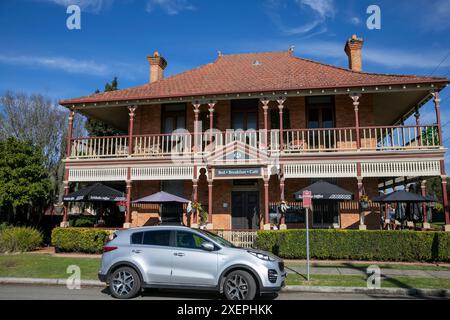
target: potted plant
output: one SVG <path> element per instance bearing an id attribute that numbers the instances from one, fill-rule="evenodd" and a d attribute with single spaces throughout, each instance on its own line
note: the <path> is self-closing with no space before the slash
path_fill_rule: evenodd
<path id="1" fill-rule="evenodd" d="M 201 229 L 204 229 L 206 226 L 208 218 L 208 214 L 203 208 L 201 203 L 197 202 L 193 202 L 192 204 L 192 208 L 193 212 L 198 214 L 199 216 L 199 224 Z"/>
<path id="2" fill-rule="evenodd" d="M 361 209 L 368 209 L 369 207 L 369 199 L 367 195 L 362 195 L 359 202 L 360 204 Z"/>

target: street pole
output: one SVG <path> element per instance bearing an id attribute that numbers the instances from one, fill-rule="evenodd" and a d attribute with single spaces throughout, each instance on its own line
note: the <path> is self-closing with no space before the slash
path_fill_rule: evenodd
<path id="1" fill-rule="evenodd" d="M 306 247 L 307 265 L 307 281 L 311 280 L 310 279 L 310 260 L 309 235 L 309 208 L 306 208 Z"/>

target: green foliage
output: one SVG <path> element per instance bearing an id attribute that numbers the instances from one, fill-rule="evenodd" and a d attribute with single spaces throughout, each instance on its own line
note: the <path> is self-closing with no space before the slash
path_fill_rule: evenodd
<path id="1" fill-rule="evenodd" d="M 122 131 L 114 128 L 109 125 L 97 120 L 90 118 L 88 118 L 85 124 L 85 128 L 88 132 L 90 136 L 114 136 L 126 134 Z M 105 84 L 104 92 L 108 92 L 118 90 L 118 85 L 117 76 L 109 83 Z M 98 89 L 94 93 L 101 93 Z"/>
<path id="2" fill-rule="evenodd" d="M 39 248 L 43 241 L 43 236 L 41 232 L 33 228 L 29 227 L 2 227 L 0 230 L 0 252 L 14 253 L 15 252 L 25 252 L 34 250 Z"/>
<path id="3" fill-rule="evenodd" d="M 107 230 L 87 228 L 55 228 L 52 232 L 52 245 L 58 250 L 64 252 L 72 252 L 95 253 L 101 253 L 104 245 L 105 245 L 111 232 Z"/>
<path id="4" fill-rule="evenodd" d="M 310 230 L 310 249 L 311 257 L 315 259 L 339 259 L 362 260 L 391 261 L 450 261 L 450 233 L 438 232 L 392 231 L 328 230 Z M 282 231 L 259 231 L 255 242 L 258 248 L 269 251 L 284 258 L 291 259 L 306 259 L 306 230 L 284 230 Z"/>
<path id="5" fill-rule="evenodd" d="M 75 227 L 93 227 L 95 223 L 95 219 L 87 218 L 80 218 L 75 220 L 72 226 Z"/>
<path id="6" fill-rule="evenodd" d="M 35 147 L 30 143 L 18 140 L 11 137 L 6 140 L 0 141 L 0 206 L 16 208 L 21 206 L 34 205 L 42 205 L 49 198 L 52 184 L 43 165 L 44 162 L 42 154 L 39 149 Z"/>
<path id="7" fill-rule="evenodd" d="M 427 127 L 426 129 L 422 130 L 422 140 L 424 145 L 429 146 L 436 146 L 440 145 L 438 130 L 438 128 L 436 127 Z"/>

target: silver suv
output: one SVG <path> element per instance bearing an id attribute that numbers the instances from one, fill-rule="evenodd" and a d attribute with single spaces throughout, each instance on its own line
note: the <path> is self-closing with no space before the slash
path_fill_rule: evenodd
<path id="1" fill-rule="evenodd" d="M 117 298 L 124 299 L 131 298 L 139 294 L 143 288 L 160 288 L 209 290 L 223 293 L 228 300 L 253 300 L 257 294 L 278 293 L 284 285 L 286 274 L 283 261 L 270 253 L 252 249 L 239 248 L 215 234 L 206 231 L 177 226 L 158 226 L 135 228 L 116 232 L 113 239 L 105 245 L 99 276 L 100 280 L 108 284 L 112 295 Z"/>

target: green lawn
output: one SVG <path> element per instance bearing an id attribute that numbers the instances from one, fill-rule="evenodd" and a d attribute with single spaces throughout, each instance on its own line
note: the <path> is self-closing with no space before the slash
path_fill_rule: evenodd
<path id="1" fill-rule="evenodd" d="M 309 283 L 303 276 L 296 274 L 289 274 L 286 280 L 287 285 L 318 286 L 331 286 L 354 287 L 367 287 L 367 277 L 363 275 L 311 275 Z M 391 277 L 389 278 L 382 278 L 381 283 L 381 288 L 409 288 L 432 289 L 446 289 L 450 290 L 450 279 L 423 278 L 413 277 Z"/>
<path id="2" fill-rule="evenodd" d="M 403 264 L 387 264 L 379 263 L 378 266 L 382 269 L 387 269 L 410 270 L 435 271 L 450 271 L 450 265 L 431 265 L 433 264 L 425 265 Z M 364 262 L 350 263 L 330 263 L 312 262 L 310 266 L 317 268 L 333 268 L 340 267 L 344 268 L 365 269 L 372 264 Z M 307 262 L 301 261 L 297 262 L 291 261 L 286 261 L 286 266 L 291 267 L 305 267 Z"/>
<path id="3" fill-rule="evenodd" d="M 68 265 L 78 265 L 81 270 L 81 278 L 95 280 L 100 266 L 100 258 L 82 258 L 60 257 L 54 257 L 50 255 L 42 254 L 19 254 L 17 255 L 0 255 L 0 277 L 20 277 L 43 278 L 66 278 L 70 275 L 66 272 Z"/>

